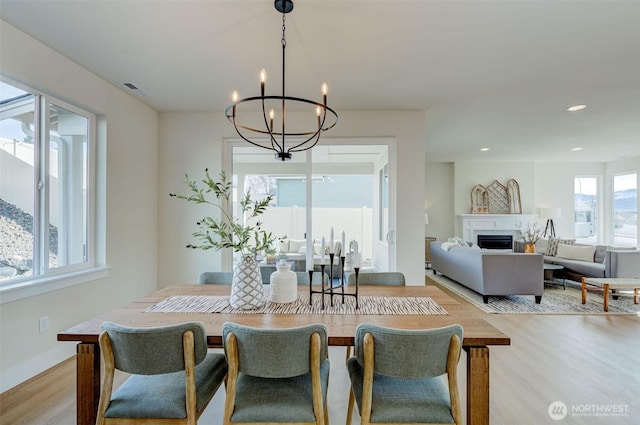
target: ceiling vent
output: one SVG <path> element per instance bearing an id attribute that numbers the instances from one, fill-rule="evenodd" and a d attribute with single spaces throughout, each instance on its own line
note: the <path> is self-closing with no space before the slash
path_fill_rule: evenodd
<path id="1" fill-rule="evenodd" d="M 131 91 L 140 96 L 146 96 L 146 94 L 142 89 L 138 87 L 134 84 L 129 82 L 122 83 L 124 86 Z"/>

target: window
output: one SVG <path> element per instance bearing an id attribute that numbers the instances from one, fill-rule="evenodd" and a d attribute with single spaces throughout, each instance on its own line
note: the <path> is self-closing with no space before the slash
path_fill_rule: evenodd
<path id="1" fill-rule="evenodd" d="M 93 196 L 92 162 L 94 141 L 95 116 L 74 106 L 49 96 L 0 80 L 0 241 L 0 285 L 93 267 L 94 255 L 92 241 L 93 218 L 92 214 Z"/>
<path id="2" fill-rule="evenodd" d="M 597 194 L 598 180 L 596 177 L 576 177 L 574 180 L 574 236 L 581 243 L 588 243 L 593 244 L 597 243 L 597 232 L 599 220 L 598 213 L 598 192 Z"/>
<path id="3" fill-rule="evenodd" d="M 613 240 L 614 244 L 633 246 L 637 246 L 637 173 L 630 173 L 613 176 Z"/>

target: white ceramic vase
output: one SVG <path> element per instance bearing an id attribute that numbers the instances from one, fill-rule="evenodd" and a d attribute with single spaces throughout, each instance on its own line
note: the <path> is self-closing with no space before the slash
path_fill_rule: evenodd
<path id="1" fill-rule="evenodd" d="M 266 302 L 263 290 L 263 286 L 258 264 L 252 255 L 241 255 L 234 265 L 234 269 L 231 292 L 230 300 L 229 300 L 231 307 L 246 310 L 262 307 Z"/>
<path id="2" fill-rule="evenodd" d="M 273 303 L 290 303 L 297 300 L 297 277 L 296 273 L 290 270 L 290 265 L 286 263 L 277 264 L 277 270 L 270 275 L 270 298 Z"/>

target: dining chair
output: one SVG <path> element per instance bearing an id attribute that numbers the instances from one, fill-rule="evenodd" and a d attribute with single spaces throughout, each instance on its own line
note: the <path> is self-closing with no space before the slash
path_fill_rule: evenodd
<path id="1" fill-rule="evenodd" d="M 330 365 L 328 357 L 328 341 L 326 326 L 319 323 L 299 327 L 271 329 L 249 327 L 227 321 L 222 328 L 224 348 L 229 366 L 229 371 L 226 386 L 226 399 L 223 420 L 224 425 L 280 423 L 318 425 L 328 424 L 327 393 Z"/>
<path id="2" fill-rule="evenodd" d="M 203 325 L 194 321 L 165 326 L 144 328 L 123 326 L 112 322 L 103 322 L 99 341 L 104 367 L 104 378 L 101 390 L 96 425 L 128 425 L 137 424 L 194 425 L 227 375 L 227 364 L 223 353 L 208 353 L 206 333 Z M 114 391 L 113 386 L 115 369 L 132 375 Z"/>
<path id="3" fill-rule="evenodd" d="M 309 285 L 310 281 L 308 272 L 295 272 L 297 276 L 297 281 L 298 285 Z M 321 272 L 313 272 L 313 285 L 320 285 L 320 278 Z M 327 284 L 329 280 L 329 275 L 325 272 L 323 276 L 323 284 Z"/>
<path id="4" fill-rule="evenodd" d="M 371 285 L 394 286 L 405 286 L 405 275 L 401 272 L 368 272 L 366 273 L 359 273 L 358 280 L 358 285 Z M 347 286 L 355 285 L 355 273 L 350 273 L 347 278 Z M 352 347 L 347 345 L 346 354 L 346 358 L 350 358 Z"/>
<path id="5" fill-rule="evenodd" d="M 198 277 L 198 284 L 232 284 L 233 272 L 202 272 Z"/>
<path id="6" fill-rule="evenodd" d="M 377 423 L 433 423 L 442 424 L 447 423 L 462 424 L 461 409 L 457 378 L 457 366 L 460 355 L 463 330 L 461 326 L 457 324 L 435 329 L 415 330 L 395 329 L 364 323 L 356 327 L 355 342 L 355 355 L 348 360 L 347 367 L 351 383 L 346 424 L 350 425 L 352 417 L 354 400 L 357 404 L 361 417 L 361 424 L 365 425 Z M 443 380 L 446 373 L 447 383 Z"/>

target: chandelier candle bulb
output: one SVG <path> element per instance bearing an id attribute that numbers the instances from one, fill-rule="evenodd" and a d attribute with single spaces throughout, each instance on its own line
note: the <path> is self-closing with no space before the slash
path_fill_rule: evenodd
<path id="1" fill-rule="evenodd" d="M 233 104 L 233 109 L 232 113 L 234 117 L 236 114 L 236 103 L 238 99 L 239 96 L 237 91 L 234 90 L 232 93 L 232 96 L 231 96 Z"/>
<path id="2" fill-rule="evenodd" d="M 265 84 L 267 76 L 266 70 L 264 69 L 263 68 L 260 72 L 260 82 L 261 92 L 261 96 L 264 96 L 265 90 Z"/>
<path id="3" fill-rule="evenodd" d="M 328 85 L 326 84 L 328 83 L 324 82 L 321 87 L 322 92 L 323 96 L 323 103 L 326 107 L 327 103 Z"/>

